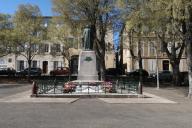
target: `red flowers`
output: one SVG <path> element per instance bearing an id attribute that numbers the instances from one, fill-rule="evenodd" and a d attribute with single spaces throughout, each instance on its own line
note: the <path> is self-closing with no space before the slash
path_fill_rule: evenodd
<path id="1" fill-rule="evenodd" d="M 72 82 L 68 82 L 64 84 L 64 93 L 74 92 L 76 88 L 76 85 Z"/>
<path id="2" fill-rule="evenodd" d="M 111 82 L 104 82 L 103 84 L 103 88 L 104 92 L 112 93 L 113 91 L 113 87 Z"/>

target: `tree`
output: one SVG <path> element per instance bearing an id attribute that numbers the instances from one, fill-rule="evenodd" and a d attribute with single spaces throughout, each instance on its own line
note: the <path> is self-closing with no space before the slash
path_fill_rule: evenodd
<path id="1" fill-rule="evenodd" d="M 164 51 L 166 52 L 171 64 L 173 71 L 173 78 L 175 85 L 179 85 L 180 84 L 179 75 L 179 68 L 180 60 L 184 51 L 184 47 L 186 49 L 189 77 L 189 96 L 191 96 L 192 92 L 192 59 L 192 55 L 191 40 L 192 34 L 191 30 L 192 14 L 191 8 L 192 2 L 191 0 L 152 0 L 148 1 L 145 1 L 145 4 L 143 4 L 142 8 L 138 8 L 138 10 L 134 11 L 132 16 L 128 19 L 134 21 L 132 22 L 128 22 L 127 24 L 132 27 L 137 24 L 142 23 L 146 30 L 143 34 L 150 34 L 154 32 L 161 41 L 162 45 L 163 43 Z M 138 20 L 137 16 L 141 16 L 141 19 Z M 170 45 L 170 48 L 168 48 L 168 45 Z M 139 14 L 137 12 L 140 10 Z M 124 0 L 119 0 L 122 1 Z"/>
<path id="2" fill-rule="evenodd" d="M 173 70 L 173 80 L 175 85 L 180 85 L 179 72 L 180 74 L 179 67 L 180 61 L 182 57 L 184 51 L 185 45 L 185 40 L 184 36 L 186 32 L 186 28 L 183 16 L 183 7 L 182 9 L 183 3 L 182 5 L 180 0 L 179 4 L 175 4 L 179 2 L 178 1 L 172 0 L 158 0 L 160 1 L 154 0 L 150 0 L 152 1 L 145 2 L 145 3 L 138 11 L 140 12 L 135 15 L 131 16 L 136 17 L 140 16 L 140 20 L 138 21 L 134 20 L 135 24 L 141 23 L 142 22 L 144 30 L 143 34 L 147 35 L 145 34 L 151 35 L 154 31 L 156 35 L 160 40 L 164 49 L 164 51 L 169 59 Z"/>
<path id="3" fill-rule="evenodd" d="M 173 79 L 174 85 L 178 86 L 181 83 L 180 78 L 179 64 L 183 54 L 185 46 L 185 39 L 183 35 L 187 34 L 186 33 L 186 27 L 183 16 L 184 9 L 182 7 L 181 1 L 170 0 L 168 1 L 160 1 L 161 5 L 159 5 L 159 8 L 165 8 L 160 10 L 162 14 L 163 13 L 165 14 L 160 16 L 159 18 L 156 18 L 158 25 L 159 26 L 160 26 L 162 30 L 160 31 L 156 31 L 156 33 L 161 41 L 163 45 L 163 47 L 167 55 L 170 60 L 170 63 L 172 67 L 173 71 Z M 180 3 L 180 6 L 178 6 L 178 3 Z M 163 19 L 167 19 L 168 20 L 163 20 Z M 167 46 L 170 45 L 169 47 Z M 176 4 L 177 2 L 177 6 Z"/>
<path id="4" fill-rule="evenodd" d="M 108 28 L 109 28 L 110 21 L 109 14 L 112 6 L 112 1 L 108 0 L 102 1 L 104 0 L 57 0 L 53 0 L 54 8 L 54 10 L 57 14 L 58 15 L 64 18 L 64 21 L 70 22 L 71 26 L 80 24 L 83 26 L 87 25 L 87 24 L 91 26 L 93 30 L 93 47 L 96 53 L 97 58 L 99 62 L 98 63 L 100 68 L 99 68 L 101 73 L 102 78 L 104 78 L 105 66 L 105 47 L 106 49 L 105 42 L 105 36 Z"/>
<path id="5" fill-rule="evenodd" d="M 48 27 L 48 40 L 49 38 L 51 42 L 56 43 L 62 44 L 64 46 L 61 49 L 61 54 L 63 57 L 64 62 L 66 59 L 68 62 L 68 67 L 72 66 L 70 65 L 71 57 L 74 53 L 73 54 L 74 49 L 76 49 L 78 48 L 78 44 L 79 38 L 76 38 L 77 35 L 77 37 L 81 36 L 78 34 L 80 33 L 78 27 L 76 28 L 71 29 L 67 23 L 66 21 L 66 23 L 59 17 L 53 17 Z M 54 47 L 52 47 L 52 55 L 57 55 L 54 51 Z"/>
<path id="6" fill-rule="evenodd" d="M 121 38 L 123 37 L 122 35 L 125 29 L 124 27 L 126 27 L 129 32 L 129 44 L 128 44 L 131 55 L 134 61 L 138 61 L 139 67 L 139 78 L 140 84 L 139 89 L 139 93 L 142 94 L 143 78 L 142 71 L 143 67 L 142 62 L 143 61 L 142 54 L 142 34 L 144 30 L 143 27 L 144 25 L 142 21 L 142 16 L 141 14 L 143 6 L 145 0 L 143 1 L 138 0 L 134 1 L 128 1 L 130 2 L 129 6 L 127 6 L 129 10 L 128 11 L 129 13 L 125 15 L 121 15 L 123 16 L 123 25 L 122 29 L 120 33 Z M 133 35 L 136 34 L 137 40 L 133 40 Z M 121 39 L 121 43 L 120 46 L 123 47 L 123 43 L 122 40 L 124 39 Z M 137 46 L 137 53 L 133 50 L 135 50 L 135 46 Z M 122 3 L 122 0 L 121 1 Z M 136 44 L 138 45 L 135 45 Z"/>
<path id="7" fill-rule="evenodd" d="M 10 22 L 10 18 L 12 18 L 8 15 L 4 14 L 0 14 L 0 57 L 5 56 L 11 53 L 11 33 L 13 28 L 12 27 L 12 23 Z"/>
<path id="8" fill-rule="evenodd" d="M 15 49 L 15 53 L 23 56 L 27 59 L 28 65 L 28 79 L 30 82 L 30 76 L 31 64 L 33 59 L 38 52 L 38 49 L 37 44 L 41 42 L 43 35 L 43 30 L 42 17 L 39 9 L 38 6 L 34 5 L 27 4 L 25 5 L 19 5 L 18 9 L 15 14 L 13 18 L 14 28 L 14 43 L 16 48 Z"/>
<path id="9" fill-rule="evenodd" d="M 192 26 L 192 5 L 191 7 L 192 2 L 191 0 L 187 0 L 187 3 L 185 5 L 185 11 L 187 15 L 186 22 L 187 29 L 186 32 L 187 30 L 186 35 L 186 46 L 187 58 L 188 70 L 189 86 L 189 90 L 188 97 L 191 97 L 192 93 L 192 28 L 191 30 Z"/>
<path id="10" fill-rule="evenodd" d="M 124 73 L 123 58 L 124 54 L 123 56 L 124 43 L 125 45 L 124 39 L 124 35 L 126 28 L 126 23 L 131 13 L 132 12 L 136 9 L 138 5 L 142 3 L 142 1 L 136 0 L 117 0 L 116 3 L 116 5 L 114 9 L 113 10 L 112 14 L 115 18 L 113 19 L 115 19 L 113 25 L 114 23 L 116 27 L 113 27 L 114 31 L 117 31 L 119 34 L 119 48 L 118 50 L 120 55 L 120 59 L 118 63 L 119 63 L 118 69 L 120 69 L 120 74 L 123 74 Z"/>

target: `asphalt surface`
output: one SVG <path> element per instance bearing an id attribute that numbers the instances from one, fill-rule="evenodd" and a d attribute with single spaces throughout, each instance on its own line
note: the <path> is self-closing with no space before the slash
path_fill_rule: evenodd
<path id="1" fill-rule="evenodd" d="M 98 99 L 80 99 L 75 102 L 66 104 L 61 102 L 62 103 L 32 103 L 28 102 L 24 103 L 8 103 L 0 102 L 0 128 L 192 128 L 192 99 L 186 99 L 186 88 L 165 88 L 158 90 L 148 87 L 143 90 L 169 99 L 178 102 L 177 104 L 112 104 L 106 103 Z M 0 98 L 6 97 L 10 95 L 25 91 L 31 88 L 30 84 L 25 86 L 22 86 L 3 88 L 0 87 Z"/>
<path id="2" fill-rule="evenodd" d="M 12 95 L 16 94 L 20 92 L 22 92 L 28 90 L 32 88 L 32 85 L 30 84 L 0 84 L 0 98 L 1 98 Z"/>

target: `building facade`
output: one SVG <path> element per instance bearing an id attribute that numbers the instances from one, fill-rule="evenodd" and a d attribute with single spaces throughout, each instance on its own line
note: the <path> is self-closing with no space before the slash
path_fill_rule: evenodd
<path id="1" fill-rule="evenodd" d="M 39 50 L 32 60 L 32 62 L 31 66 L 41 68 L 43 72 L 43 74 L 49 74 L 51 70 L 53 70 L 57 68 L 58 67 L 69 67 L 69 61 L 62 55 L 63 49 L 63 45 L 65 45 L 61 43 L 57 44 L 48 41 L 38 45 L 37 47 Z M 148 40 L 148 36 L 146 40 L 144 36 L 141 41 L 142 45 L 142 49 L 143 67 L 146 70 L 150 73 L 156 73 L 157 69 L 157 66 L 159 71 L 168 70 L 172 71 L 171 67 L 170 62 L 165 52 L 163 52 L 160 41 L 157 44 L 157 40 L 158 41 L 156 37 L 150 37 L 150 41 Z M 134 70 L 139 68 L 138 63 L 138 61 L 132 57 L 130 52 L 130 48 L 133 48 L 134 53 L 137 54 L 138 50 L 137 43 L 133 43 L 134 47 L 130 47 L 130 39 L 128 34 L 124 34 L 123 55 L 123 62 L 125 66 L 126 64 L 125 72 L 130 72 Z M 20 71 L 28 67 L 27 59 L 23 56 L 14 54 L 10 54 L 8 55 L 0 58 L 0 69 L 3 68 L 12 68 L 16 70 L 16 71 Z M 114 48 L 113 43 L 113 32 L 111 31 L 107 33 L 106 38 L 106 51 L 105 60 L 106 68 L 116 68 L 116 60 Z M 73 69 L 76 74 L 77 72 L 76 68 L 78 67 L 78 56 L 81 50 L 80 45 L 80 41 L 77 41 L 75 47 L 70 49 L 71 63 L 72 69 Z M 187 71 L 187 65 L 185 51 L 180 62 L 180 71 Z M 136 39 L 138 37 L 131 37 Z"/>
<path id="2" fill-rule="evenodd" d="M 32 48 L 32 54 L 34 54 L 34 56 L 31 63 L 31 67 L 37 68 L 41 68 L 44 75 L 48 75 L 51 71 L 56 69 L 59 67 L 69 67 L 69 62 L 71 66 L 71 71 L 75 74 L 77 73 L 78 61 L 78 56 L 81 50 L 82 50 L 81 47 L 80 43 L 81 43 L 78 39 L 82 39 L 80 38 L 76 39 L 71 37 L 70 38 L 74 44 L 72 48 L 68 49 L 70 58 L 70 63 L 67 58 L 63 55 L 64 50 L 64 44 L 62 43 L 53 43 L 49 41 L 44 41 L 43 43 L 35 44 Z M 6 56 L 0 58 L 0 69 L 5 68 L 11 68 L 16 70 L 17 71 L 21 71 L 27 68 L 28 68 L 28 64 L 26 56 L 26 51 L 25 53 L 23 48 L 18 47 L 18 48 L 21 53 L 22 54 L 10 54 Z M 112 33 L 109 33 L 106 38 L 106 53 L 105 58 L 106 68 L 114 68 L 115 66 L 114 62 L 115 58 L 115 56 L 113 48 L 113 43 L 111 39 L 112 37 Z"/>
<path id="3" fill-rule="evenodd" d="M 159 41 L 157 37 L 153 36 L 149 36 L 147 37 L 143 36 L 141 39 L 141 46 L 142 44 L 141 51 L 142 61 L 143 65 L 143 69 L 147 70 L 150 73 L 157 73 L 157 67 L 159 71 L 162 71 L 167 70 L 172 71 L 172 69 L 169 58 L 168 59 L 167 55 L 163 49 L 161 42 Z M 132 35 L 131 37 L 129 34 L 124 34 L 124 38 L 123 55 L 124 65 L 126 65 L 127 66 L 126 71 L 129 72 L 139 68 L 139 65 L 137 60 L 132 57 L 130 50 L 131 48 L 135 55 L 137 55 L 138 51 L 137 41 L 138 41 L 137 37 Z M 185 52 L 184 52 L 180 61 L 180 71 L 187 71 L 187 62 Z M 168 44 L 168 49 L 171 50 L 171 47 L 170 49 Z M 132 45 L 131 47 L 129 46 Z M 135 43 L 134 41 L 135 39 Z"/>

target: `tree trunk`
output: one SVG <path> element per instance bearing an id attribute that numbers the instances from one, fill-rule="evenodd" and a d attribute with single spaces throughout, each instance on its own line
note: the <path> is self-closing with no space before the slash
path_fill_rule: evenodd
<path id="1" fill-rule="evenodd" d="M 106 58 L 102 58 L 101 60 L 100 67 L 101 76 L 101 80 L 105 80 L 105 71 L 106 69 L 105 67 L 105 63 L 104 59 Z"/>
<path id="2" fill-rule="evenodd" d="M 115 57 L 116 63 L 115 61 L 116 66 L 116 70 L 118 75 L 119 75 L 119 53 L 118 52 L 119 51 L 115 52 Z"/>
<path id="3" fill-rule="evenodd" d="M 122 26 L 119 36 L 120 40 L 120 65 L 119 66 L 120 70 L 120 74 L 123 75 L 125 73 L 123 63 L 123 35 L 125 27 L 125 23 L 123 23 Z"/>
<path id="4" fill-rule="evenodd" d="M 142 73 L 143 68 L 142 61 L 142 55 L 141 54 L 142 50 L 141 52 L 142 47 L 141 42 L 141 33 L 138 34 L 138 40 L 139 38 L 138 43 L 138 56 L 139 70 L 139 81 L 140 83 L 138 89 L 138 93 L 141 94 L 142 94 L 143 80 L 143 71 Z"/>
<path id="5" fill-rule="evenodd" d="M 32 60 L 30 58 L 28 61 L 28 73 L 27 78 L 28 82 L 31 82 L 31 73 L 30 75 L 31 69 L 31 64 Z"/>
<path id="6" fill-rule="evenodd" d="M 105 80 L 105 69 L 106 71 L 105 62 L 105 42 L 104 38 L 105 38 L 103 34 L 101 37 L 101 39 L 102 49 L 100 55 L 100 68 L 101 76 L 101 80 Z"/>
<path id="7" fill-rule="evenodd" d="M 69 75 L 69 81 L 71 81 L 71 71 L 72 67 L 71 63 L 71 59 L 68 60 L 68 65 L 70 72 L 68 75 Z"/>
<path id="8" fill-rule="evenodd" d="M 189 18 L 187 22 L 187 34 L 186 39 L 187 37 L 186 42 L 186 46 L 187 58 L 188 70 L 189 86 L 189 90 L 188 97 L 191 97 L 192 95 L 192 28 L 191 30 L 192 26 L 192 8 L 190 5 L 187 9 L 189 16 Z"/>
<path id="9" fill-rule="evenodd" d="M 188 42 L 187 47 L 187 56 L 188 70 L 189 85 L 189 97 L 191 97 L 192 95 L 192 39 L 191 37 L 190 42 Z M 192 35 L 191 36 L 192 38 Z"/>
<path id="10" fill-rule="evenodd" d="M 169 50 L 167 44 L 168 46 L 168 42 L 165 42 L 165 34 L 163 34 L 162 38 L 160 38 L 166 53 L 170 61 L 172 67 L 173 73 L 173 78 L 172 76 L 173 84 L 173 85 L 178 86 L 181 84 L 180 73 L 179 67 L 181 58 L 184 50 L 185 44 L 184 45 L 185 41 L 184 39 L 182 45 L 182 47 L 181 45 L 179 53 L 177 56 L 177 50 L 178 50 L 175 45 L 176 43 L 173 39 L 173 42 L 171 44 L 171 53 Z"/>
<path id="11" fill-rule="evenodd" d="M 174 62 L 176 61 L 172 62 L 171 64 L 173 71 L 173 85 L 177 86 L 181 85 L 180 74 L 179 66 L 180 62 Z"/>
<path id="12" fill-rule="evenodd" d="M 99 30 L 99 34 L 97 37 L 96 27 L 95 25 L 91 25 L 92 31 L 91 37 L 93 42 L 93 50 L 95 51 L 96 55 L 96 57 L 98 61 L 97 63 L 99 64 L 98 66 L 98 70 L 100 71 L 98 71 L 100 76 L 99 76 L 101 80 L 105 80 L 105 68 L 106 70 L 105 65 L 105 38 L 106 30 L 103 29 L 106 29 L 102 27 L 104 26 L 100 26 Z"/>

